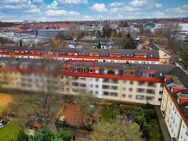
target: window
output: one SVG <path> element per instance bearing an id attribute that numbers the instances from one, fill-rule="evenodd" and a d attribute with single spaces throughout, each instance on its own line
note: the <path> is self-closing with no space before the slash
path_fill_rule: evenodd
<path id="1" fill-rule="evenodd" d="M 130 81 L 130 84 L 133 85 L 133 81 Z"/>
<path id="2" fill-rule="evenodd" d="M 95 85 L 95 88 L 98 88 L 99 86 L 100 85 Z"/>
<path id="3" fill-rule="evenodd" d="M 109 86 L 107 85 L 103 85 L 102 88 L 105 89 L 109 89 Z"/>
<path id="4" fill-rule="evenodd" d="M 158 101 L 161 101 L 163 99 L 159 98 Z"/>
<path id="5" fill-rule="evenodd" d="M 113 90 L 117 90 L 119 88 L 117 86 L 113 86 L 111 87 Z"/>
<path id="6" fill-rule="evenodd" d="M 148 85 L 150 87 L 154 87 L 155 85 L 155 83 L 149 82 Z"/>
<path id="7" fill-rule="evenodd" d="M 129 88 L 129 91 L 133 91 L 133 88 Z"/>
<path id="8" fill-rule="evenodd" d="M 149 94 L 155 94 L 155 91 L 151 89 L 148 89 L 147 92 Z"/>
<path id="9" fill-rule="evenodd" d="M 77 86 L 80 85 L 76 82 L 73 82 L 72 84 L 73 86 Z"/>
<path id="10" fill-rule="evenodd" d="M 86 87 L 86 84 L 80 84 L 80 87 Z"/>
<path id="11" fill-rule="evenodd" d="M 146 83 L 144 82 L 138 82 L 139 87 L 140 86 L 142 86 Z"/>
<path id="12" fill-rule="evenodd" d="M 142 95 L 136 95 L 136 99 L 141 100 L 143 100 L 145 97 Z"/>
<path id="13" fill-rule="evenodd" d="M 153 100 L 155 98 L 153 97 L 146 96 L 146 100 Z"/>
<path id="14" fill-rule="evenodd" d="M 129 97 L 127 98 L 132 98 L 132 94 L 131 94 L 127 96 Z"/>
<path id="15" fill-rule="evenodd" d="M 104 96 L 108 96 L 110 94 L 108 92 L 104 91 L 103 94 Z"/>
<path id="16" fill-rule="evenodd" d="M 112 79 L 112 83 L 118 83 L 118 80 Z"/>
<path id="17" fill-rule="evenodd" d="M 109 79 L 103 79 L 103 82 L 109 82 Z"/>
<path id="18" fill-rule="evenodd" d="M 122 94 L 122 97 L 126 97 L 126 94 Z"/>
<path id="19" fill-rule="evenodd" d="M 162 95 L 163 93 L 163 91 L 159 91 L 159 94 Z"/>
<path id="20" fill-rule="evenodd" d="M 138 87 L 137 92 L 142 93 L 144 92 L 144 89 L 140 88 L 139 89 Z"/>
<path id="21" fill-rule="evenodd" d="M 116 98 L 117 94 L 118 93 L 113 92 L 112 91 L 111 96 L 115 96 Z"/>

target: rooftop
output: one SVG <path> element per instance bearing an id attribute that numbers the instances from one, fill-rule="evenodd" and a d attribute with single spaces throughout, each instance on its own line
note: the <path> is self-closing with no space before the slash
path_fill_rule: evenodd
<path id="1" fill-rule="evenodd" d="M 108 56 L 108 55 L 113 53 L 114 54 L 120 54 L 121 56 L 122 57 L 131 58 L 135 56 L 143 55 L 144 58 L 159 58 L 159 51 L 153 50 L 146 50 L 128 49 L 113 49 L 109 50 L 101 49 L 85 49 L 67 48 L 58 48 L 40 47 L 35 48 L 29 47 L 4 47 L 0 46 L 0 51 L 12 52 L 19 51 L 23 51 L 25 53 L 36 52 L 41 53 L 41 52 L 45 53 L 50 52 L 56 52 L 60 54 L 65 55 L 72 52 L 78 53 L 78 55 L 85 56 L 87 56 L 91 54 L 92 53 L 96 53 L 100 56 Z"/>

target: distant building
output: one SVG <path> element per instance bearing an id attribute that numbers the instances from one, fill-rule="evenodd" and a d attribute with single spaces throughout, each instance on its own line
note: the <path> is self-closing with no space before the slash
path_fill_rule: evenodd
<path id="1" fill-rule="evenodd" d="M 155 28 L 155 24 L 153 23 L 145 23 L 143 26 L 145 30 L 150 30 L 154 28 Z"/>
<path id="2" fill-rule="evenodd" d="M 49 38 L 57 36 L 62 30 L 58 29 L 39 29 L 35 30 L 35 32 L 37 35 L 38 36 L 46 37 Z"/>
<path id="3" fill-rule="evenodd" d="M 78 60 L 85 60 L 83 59 L 99 62 L 124 63 L 145 64 L 169 64 L 170 62 L 171 57 L 166 53 L 160 50 L 143 50 L 131 49 L 127 50 L 123 49 L 113 49 L 109 50 L 101 49 L 95 50 L 97 49 L 85 49 L 65 48 L 30 48 L 24 47 L 26 48 L 1 47 L 0 50 L 0 57 L 10 57 L 9 52 L 14 52 L 15 59 L 16 58 L 22 58 L 39 59 L 44 58 L 47 56 L 56 60 L 67 60 L 71 59 Z"/>

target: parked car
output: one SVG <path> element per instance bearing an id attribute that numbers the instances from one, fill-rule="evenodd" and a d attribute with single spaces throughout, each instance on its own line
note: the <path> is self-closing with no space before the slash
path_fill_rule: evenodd
<path id="1" fill-rule="evenodd" d="M 3 120 L 0 122 L 4 125 L 8 124 L 8 121 L 7 120 Z"/>
<path id="2" fill-rule="evenodd" d="M 0 129 L 3 128 L 3 124 L 1 122 L 0 125 Z"/>

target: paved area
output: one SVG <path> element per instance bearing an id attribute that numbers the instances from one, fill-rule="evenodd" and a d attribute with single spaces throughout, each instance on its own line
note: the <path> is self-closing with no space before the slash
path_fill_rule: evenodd
<path id="1" fill-rule="evenodd" d="M 169 133 L 163 118 L 159 107 L 155 107 L 155 108 L 157 115 L 160 126 L 161 131 L 163 136 L 164 141 L 172 141 Z"/>

